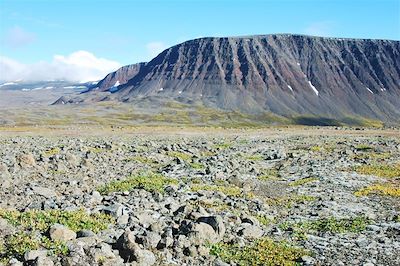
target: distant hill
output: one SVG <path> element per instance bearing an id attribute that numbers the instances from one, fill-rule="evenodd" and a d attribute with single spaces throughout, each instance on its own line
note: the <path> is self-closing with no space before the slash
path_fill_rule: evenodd
<path id="1" fill-rule="evenodd" d="M 130 102 L 154 98 L 164 101 L 175 100 L 187 104 L 200 103 L 208 107 L 254 114 L 266 112 L 288 117 L 299 116 L 311 116 L 338 119 L 353 117 L 362 117 L 392 122 L 400 122 L 400 41 L 385 40 L 325 38 L 297 35 L 282 34 L 254 36 L 219 38 L 202 38 L 188 41 L 167 49 L 149 62 L 127 66 L 109 75 L 98 84 L 97 90 L 90 90 L 71 102 L 78 101 L 93 101 L 112 100 Z"/>

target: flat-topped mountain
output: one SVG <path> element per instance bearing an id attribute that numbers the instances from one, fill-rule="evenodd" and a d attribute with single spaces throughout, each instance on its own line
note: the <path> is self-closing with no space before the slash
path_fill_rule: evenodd
<path id="1" fill-rule="evenodd" d="M 308 115 L 333 118 L 340 118 L 352 116 L 358 116 L 386 121 L 400 121 L 400 42 L 388 40 L 351 39 L 327 38 L 282 34 L 240 37 L 216 38 L 202 38 L 188 41 L 167 49 L 146 64 L 142 63 L 124 67 L 118 71 L 110 74 L 100 83 L 98 91 L 110 91 L 107 96 L 95 98 L 96 100 L 113 99 L 126 102 L 136 101 L 143 98 L 172 99 L 187 103 L 201 103 L 209 107 L 252 113 L 269 112 L 284 116 Z M 89 91 L 82 96 L 93 99 L 93 92 Z"/>

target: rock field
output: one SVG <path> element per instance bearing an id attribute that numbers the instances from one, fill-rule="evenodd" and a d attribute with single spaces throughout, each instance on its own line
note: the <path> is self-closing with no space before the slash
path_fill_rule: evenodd
<path id="1" fill-rule="evenodd" d="M 184 135 L 80 136 L 0 136 L 0 265 L 209 265 L 221 266 L 230 265 L 400 265 L 400 137 L 393 135 L 366 135 L 361 131 L 357 134 L 285 134 L 274 136 L 252 134 L 212 135 Z"/>

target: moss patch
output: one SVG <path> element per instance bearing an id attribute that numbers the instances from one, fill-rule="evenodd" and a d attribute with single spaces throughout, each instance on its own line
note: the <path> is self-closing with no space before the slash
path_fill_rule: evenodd
<path id="1" fill-rule="evenodd" d="M 299 186 L 312 182 L 314 182 L 320 179 L 312 177 L 307 177 L 309 178 L 305 178 L 294 181 L 289 184 L 291 186 Z"/>
<path id="2" fill-rule="evenodd" d="M 141 175 L 128 177 L 127 179 L 119 181 L 113 181 L 105 185 L 98 187 L 98 191 L 103 195 L 113 193 L 111 192 L 116 192 L 129 191 L 133 189 L 143 189 L 150 192 L 158 192 L 162 193 L 167 185 L 171 185 L 178 184 L 178 182 L 176 179 L 168 178 L 157 174 L 151 173 L 149 174 L 143 174 Z"/>
<path id="3" fill-rule="evenodd" d="M 97 232 L 107 229 L 108 225 L 114 222 L 113 218 L 111 216 L 103 214 L 87 214 L 84 210 L 73 211 L 51 210 L 48 211 L 34 210 L 23 212 L 12 210 L 8 210 L 0 209 L 0 217 L 7 220 L 11 224 L 15 226 L 19 226 L 25 229 L 36 230 L 43 232 L 47 231 L 54 223 L 62 224 L 74 231 L 86 229 Z"/>
<path id="4" fill-rule="evenodd" d="M 311 233 L 311 234 L 328 232 L 333 233 L 349 233 L 347 232 L 355 233 L 362 232 L 371 221 L 365 217 L 361 216 L 352 218 L 345 218 L 341 219 L 333 217 L 325 218 L 316 220 L 306 221 L 295 223 L 288 223 L 286 222 L 279 225 L 281 229 L 286 231 L 290 230 L 295 238 L 300 239 L 306 239 L 306 233 Z"/>
<path id="5" fill-rule="evenodd" d="M 355 171 L 360 174 L 366 175 L 370 175 L 387 178 L 400 177 L 400 164 L 392 165 L 378 164 L 374 164 L 376 165 L 366 165 L 355 167 Z"/>
<path id="6" fill-rule="evenodd" d="M 354 193 L 357 196 L 367 196 L 371 194 L 386 196 L 396 197 L 400 197 L 400 188 L 399 184 L 387 183 L 383 183 L 381 184 L 376 184 L 362 188 Z"/>
<path id="7" fill-rule="evenodd" d="M 285 242 L 276 242 L 268 238 L 263 238 L 243 247 L 238 246 L 238 245 L 221 243 L 211 246 L 210 254 L 217 256 L 222 260 L 228 263 L 244 266 L 251 265 L 257 266 L 260 265 L 296 265 L 296 261 L 301 258 L 301 256 L 309 254 L 304 250 L 293 246 Z"/>
<path id="8" fill-rule="evenodd" d="M 60 210 L 40 211 L 36 210 L 21 212 L 14 210 L 8 210 L 0 209 L 0 217 L 4 219 L 9 223 L 17 227 L 22 231 L 6 237 L 0 249 L 0 262 L 7 262 L 10 258 L 15 257 L 21 260 L 25 252 L 42 248 L 47 249 L 49 255 L 65 255 L 69 252 L 68 248 L 64 242 L 51 240 L 45 236 L 50 227 L 55 224 L 63 224 L 75 232 L 81 230 L 85 229 L 97 232 L 107 229 L 109 224 L 114 223 L 114 220 L 111 216 L 103 214 L 94 214 L 90 215 L 82 210 L 69 212 Z"/>

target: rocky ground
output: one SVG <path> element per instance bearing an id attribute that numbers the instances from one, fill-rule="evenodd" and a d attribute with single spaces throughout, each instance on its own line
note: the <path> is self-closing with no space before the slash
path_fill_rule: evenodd
<path id="1" fill-rule="evenodd" d="M 63 136 L 0 136 L 0 265 L 256 265 L 400 265 L 400 203 L 400 140 L 399 135 L 365 134 L 361 132 L 329 134 L 310 128 L 310 135 L 304 134 L 246 134 L 238 133 L 226 135 L 201 134 L 159 135 Z"/>

